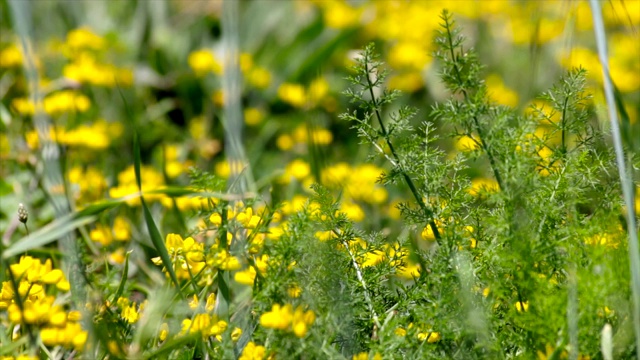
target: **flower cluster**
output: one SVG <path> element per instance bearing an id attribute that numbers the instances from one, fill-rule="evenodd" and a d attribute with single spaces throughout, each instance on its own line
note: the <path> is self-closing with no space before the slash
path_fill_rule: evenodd
<path id="1" fill-rule="evenodd" d="M 11 265 L 9 270 L 19 285 L 17 292 L 10 281 L 3 282 L 0 292 L 0 311 L 7 310 L 9 322 L 14 325 L 24 324 L 28 326 L 35 326 L 39 331 L 43 344 L 50 347 L 61 346 L 78 350 L 82 350 L 89 334 L 80 325 L 81 315 L 79 311 L 68 311 L 57 301 L 55 296 L 49 294 L 48 288 L 51 284 L 60 291 L 69 291 L 70 285 L 61 269 L 53 269 L 51 260 L 47 259 L 43 264 L 40 259 L 29 256 L 22 256 L 19 263 Z M 21 330 L 15 334 L 20 337 Z"/>
<path id="2" fill-rule="evenodd" d="M 265 313 L 260 316 L 260 323 L 263 327 L 280 330 L 288 332 L 293 332 L 297 337 L 301 338 L 305 337 L 310 327 L 315 322 L 315 313 L 311 310 L 304 311 L 304 307 L 300 306 L 296 307 L 294 311 L 292 304 L 286 304 L 282 306 L 278 304 L 274 304 L 271 310 Z"/>
<path id="3" fill-rule="evenodd" d="M 61 52 L 69 59 L 69 63 L 64 66 L 63 71 L 64 76 L 69 79 L 81 83 L 91 84 L 99 86 L 113 87 L 117 85 L 122 86 L 132 85 L 133 81 L 133 74 L 131 70 L 119 67 L 105 60 L 103 55 L 106 51 L 111 46 L 106 39 L 98 35 L 88 28 L 84 27 L 70 31 L 67 35 L 66 41 L 61 46 Z"/>

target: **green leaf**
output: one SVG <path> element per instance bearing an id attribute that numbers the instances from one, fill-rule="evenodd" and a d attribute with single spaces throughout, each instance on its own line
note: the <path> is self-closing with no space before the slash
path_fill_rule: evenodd
<path id="1" fill-rule="evenodd" d="M 156 350 L 146 355 L 144 359 L 148 359 L 167 358 L 166 354 L 174 350 L 179 349 L 193 341 L 202 336 L 200 332 L 196 332 L 188 335 L 177 337 L 167 341 L 163 346 Z"/>
<path id="2" fill-rule="evenodd" d="M 144 199 L 142 194 L 140 198 L 145 220 L 153 245 L 159 254 L 163 264 L 181 295 L 182 295 L 179 283 L 170 258 L 162 237 L 158 228 Z M 140 168 L 141 164 L 139 139 L 137 133 L 134 136 L 134 168 L 137 184 L 140 191 L 142 193 L 141 185 Z"/>
<path id="3" fill-rule="evenodd" d="M 128 276 L 129 259 L 130 257 L 131 252 L 127 252 L 125 256 L 125 265 L 124 267 L 122 276 L 121 281 L 113 297 L 112 302 L 115 303 L 122 294 L 124 290 Z"/>
<path id="4" fill-rule="evenodd" d="M 119 205 L 122 201 L 111 201 L 107 202 L 103 202 L 92 205 L 84 209 L 64 216 L 56 220 L 36 231 L 12 244 L 6 248 L 2 255 L 3 260 L 11 257 L 48 244 L 58 239 L 64 235 L 80 227 L 96 220 L 96 215 L 106 210 Z"/>

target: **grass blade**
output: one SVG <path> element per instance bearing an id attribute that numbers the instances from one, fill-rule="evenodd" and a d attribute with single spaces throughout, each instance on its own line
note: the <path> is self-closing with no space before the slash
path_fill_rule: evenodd
<path id="1" fill-rule="evenodd" d="M 120 205 L 122 201 L 108 201 L 94 204 L 74 213 L 68 214 L 56 220 L 36 231 L 12 244 L 6 248 L 2 255 L 3 260 L 11 257 L 48 244 L 59 239 L 77 228 L 92 222 L 96 219 L 96 215 L 104 211 Z"/>
<path id="2" fill-rule="evenodd" d="M 166 358 L 165 356 L 170 352 L 177 349 L 181 348 L 186 345 L 193 341 L 202 336 L 200 333 L 193 333 L 188 335 L 180 336 L 168 341 L 161 347 L 154 351 L 148 354 L 144 359 L 149 359 Z"/>
<path id="3" fill-rule="evenodd" d="M 616 108 L 616 98 L 609 69 L 605 30 L 603 18 L 599 2 L 595 0 L 590 0 L 590 5 L 592 12 L 595 34 L 599 57 L 603 72 L 604 89 L 610 121 L 617 164 L 624 200 L 627 210 L 627 223 L 629 238 L 628 249 L 630 264 L 632 297 L 633 301 L 633 311 L 632 309 L 636 345 L 636 349 L 640 349 L 640 251 L 638 243 L 638 232 L 636 221 L 634 198 L 634 186 L 630 170 L 626 163 Z M 640 351 L 636 351 L 636 357 L 640 360 Z"/>
<path id="4" fill-rule="evenodd" d="M 129 264 L 130 252 L 127 252 L 125 256 L 125 263 L 122 276 L 121 281 L 113 297 L 112 302 L 115 303 L 123 293 L 128 277 L 128 272 Z"/>
<path id="5" fill-rule="evenodd" d="M 134 169 L 138 188 L 141 193 L 140 199 L 146 224 L 153 244 L 159 254 L 163 264 L 175 285 L 178 291 L 182 295 L 179 283 L 170 258 L 162 237 L 158 228 L 144 199 L 142 192 L 140 170 L 141 163 L 139 139 L 137 133 L 134 136 Z"/>

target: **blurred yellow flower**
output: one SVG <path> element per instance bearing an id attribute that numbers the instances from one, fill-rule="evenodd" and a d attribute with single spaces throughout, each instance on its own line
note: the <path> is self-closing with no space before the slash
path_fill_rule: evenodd
<path id="1" fill-rule="evenodd" d="M 238 360 L 261 360 L 265 359 L 266 355 L 266 348 L 263 346 L 255 344 L 253 341 L 249 341 L 244 348 Z"/>
<path id="2" fill-rule="evenodd" d="M 106 42 L 103 37 L 100 36 L 95 33 L 88 27 L 81 27 L 68 32 L 67 35 L 63 50 L 64 55 L 70 58 L 76 57 L 79 51 L 86 50 L 95 50 L 93 51 L 103 50 L 106 46 Z"/>
<path id="3" fill-rule="evenodd" d="M 102 86 L 110 87 L 118 85 L 121 86 L 130 86 L 133 82 L 133 74 L 131 70 L 117 67 L 110 64 L 101 63 L 93 55 L 83 52 L 73 57 L 72 62 L 64 66 L 63 71 L 63 75 L 67 78 L 78 82 Z"/>
<path id="4" fill-rule="evenodd" d="M 313 311 L 309 310 L 305 312 L 302 306 L 298 306 L 294 311 L 291 304 L 287 304 L 283 306 L 278 304 L 274 304 L 271 311 L 265 313 L 260 316 L 260 323 L 263 327 L 268 328 L 291 331 L 299 338 L 306 336 L 309 328 L 315 320 L 315 315 Z"/>
<path id="5" fill-rule="evenodd" d="M 248 83 L 255 87 L 259 89 L 264 89 L 268 87 L 271 83 L 272 78 L 271 74 L 267 69 L 260 67 L 255 67 L 248 71 L 245 75 L 246 80 L 247 78 Z"/>
<path id="6" fill-rule="evenodd" d="M 456 149 L 460 151 L 472 151 L 480 149 L 479 140 L 471 136 L 464 135 L 456 139 L 455 144 Z"/>
<path id="7" fill-rule="evenodd" d="M 424 240 L 431 241 L 435 241 L 436 239 L 435 235 L 432 228 L 428 223 L 423 229 L 421 233 L 421 238 Z M 438 220 L 433 221 L 435 222 L 437 229 L 440 234 L 442 234 L 443 230 L 442 226 L 444 225 Z"/>
<path id="8" fill-rule="evenodd" d="M 196 75 L 197 76 L 201 77 L 211 73 L 218 75 L 222 75 L 222 66 L 214 56 L 214 55 L 211 51 L 204 49 L 200 49 L 190 53 L 187 60 L 189 65 Z"/>
<path id="9" fill-rule="evenodd" d="M 421 70 L 431 62 L 431 58 L 428 50 L 424 46 L 424 42 L 404 41 L 396 44 L 390 49 L 388 59 L 389 65 L 397 69 L 401 69 L 406 68 L 417 71 Z"/>
<path id="10" fill-rule="evenodd" d="M 477 178 L 472 180 L 471 185 L 467 192 L 472 195 L 477 196 L 483 192 L 492 193 L 499 191 L 499 185 L 495 180 L 486 178 Z"/>
<path id="11" fill-rule="evenodd" d="M 264 115 L 262 111 L 261 110 L 257 108 L 252 107 L 244 110 L 244 120 L 246 125 L 250 126 L 254 126 L 259 125 L 262 121 L 264 117 Z"/>
<path id="12" fill-rule="evenodd" d="M 23 61 L 22 54 L 21 50 L 19 49 L 17 45 L 12 43 L 7 46 L 0 51 L 0 68 L 6 68 L 17 67 L 21 66 Z"/>
<path id="13" fill-rule="evenodd" d="M 516 107 L 518 104 L 519 98 L 517 93 L 513 90 L 507 87 L 499 76 L 495 74 L 491 74 L 486 78 L 486 83 L 488 94 L 491 100 L 501 105 L 512 107 Z"/>
<path id="14" fill-rule="evenodd" d="M 421 332 L 417 334 L 418 339 L 421 341 L 427 341 L 427 343 L 434 343 L 440 340 L 442 335 L 438 332 Z"/>
<path id="15" fill-rule="evenodd" d="M 330 28 L 341 29 L 347 28 L 356 25 L 359 21 L 360 11 L 343 1 L 337 0 L 326 0 L 317 2 L 318 5 L 322 7 L 325 24 Z"/>
<path id="16" fill-rule="evenodd" d="M 528 301 L 524 301 L 524 302 L 519 301 L 514 304 L 514 305 L 517 311 L 520 312 L 527 312 L 529 308 L 529 304 Z"/>
<path id="17" fill-rule="evenodd" d="M 296 159 L 291 162 L 285 167 L 285 171 L 280 180 L 284 183 L 289 183 L 293 179 L 301 181 L 310 175 L 311 171 L 310 165 L 306 162 L 300 159 Z"/>
<path id="18" fill-rule="evenodd" d="M 299 84 L 288 83 L 284 83 L 279 86 L 277 93 L 278 98 L 284 102 L 289 104 L 295 107 L 301 108 L 306 104 L 307 100 L 307 95 L 303 86 Z"/>

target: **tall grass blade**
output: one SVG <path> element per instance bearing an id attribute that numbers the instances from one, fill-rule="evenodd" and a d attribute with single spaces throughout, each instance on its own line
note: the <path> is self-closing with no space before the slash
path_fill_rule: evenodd
<path id="1" fill-rule="evenodd" d="M 163 264 L 175 285 L 178 291 L 182 295 L 180 285 L 167 250 L 159 230 L 144 199 L 142 192 L 140 169 L 141 165 L 140 146 L 137 132 L 134 136 L 134 170 L 138 188 L 141 193 L 140 198 L 146 224 L 153 244 L 159 254 Z"/>
<path id="2" fill-rule="evenodd" d="M 601 349 L 602 355 L 604 360 L 613 360 L 612 341 L 612 328 L 610 324 L 605 324 L 601 332 Z"/>
<path id="3" fill-rule="evenodd" d="M 223 1 L 222 34 L 222 40 L 225 50 L 222 81 L 224 94 L 224 114 L 222 123 L 224 127 L 225 139 L 225 150 L 232 174 L 227 184 L 238 184 L 237 193 L 242 193 L 248 190 L 255 191 L 255 185 L 251 169 L 248 164 L 242 140 L 243 122 L 242 106 L 241 102 L 242 94 L 242 82 L 240 68 L 239 19 L 239 2 L 235 1 Z"/>
<path id="4" fill-rule="evenodd" d="M 125 256 L 124 267 L 122 277 L 118 287 L 114 295 L 113 296 L 112 301 L 113 303 L 117 302 L 117 301 L 123 293 L 125 288 L 128 277 L 129 264 L 130 252 L 127 252 Z"/>
<path id="5" fill-rule="evenodd" d="M 202 336 L 200 332 L 173 338 L 165 343 L 159 348 L 146 355 L 143 359 L 148 359 L 149 360 L 165 358 L 170 352 L 180 348 L 195 341 L 197 338 Z M 181 358 L 186 358 L 185 356 Z"/>
<path id="6" fill-rule="evenodd" d="M 610 120 L 617 165 L 622 186 L 622 190 L 627 212 L 627 229 L 629 236 L 628 248 L 630 264 L 632 297 L 633 297 L 633 320 L 636 344 L 636 357 L 640 360 L 640 250 L 638 244 L 638 229 L 636 223 L 636 219 L 634 199 L 634 186 L 630 169 L 626 163 L 616 108 L 616 98 L 613 83 L 610 75 L 608 59 L 606 37 L 603 18 L 599 2 L 595 0 L 589 0 L 593 18 L 594 29 L 600 62 L 603 70 L 604 90 Z"/>
<path id="7" fill-rule="evenodd" d="M 95 215 L 119 205 L 122 201 L 113 201 L 109 202 L 104 202 L 92 205 L 82 210 L 63 216 L 7 247 L 2 254 L 2 259 L 7 259 L 11 257 L 48 244 L 59 239 L 77 228 L 95 221 L 96 217 Z"/>

